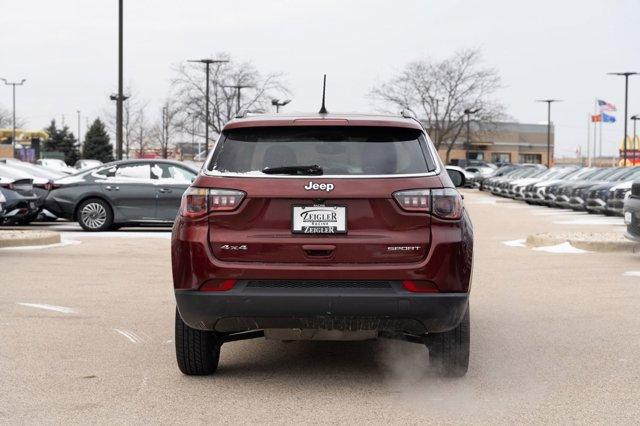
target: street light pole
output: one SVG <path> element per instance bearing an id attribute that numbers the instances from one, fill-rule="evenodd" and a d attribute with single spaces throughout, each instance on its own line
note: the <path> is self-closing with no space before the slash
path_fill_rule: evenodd
<path id="1" fill-rule="evenodd" d="M 466 125 L 466 141 L 468 146 L 470 146 L 470 115 L 476 113 L 480 111 L 480 107 L 475 109 L 466 109 L 462 112 L 467 116 Z"/>
<path id="2" fill-rule="evenodd" d="M 547 167 L 550 167 L 551 163 L 551 148 L 550 150 L 551 144 L 551 104 L 555 102 L 562 102 L 562 100 L 556 99 L 543 99 L 539 100 L 536 100 L 536 102 L 543 102 L 547 103 Z"/>
<path id="3" fill-rule="evenodd" d="M 118 27 L 118 93 L 115 98 L 116 102 L 116 160 L 122 160 L 123 148 L 123 102 L 125 99 L 123 92 L 123 0 L 119 0 Z"/>
<path id="4" fill-rule="evenodd" d="M 3 78 L 0 79 L 7 85 L 12 85 L 12 97 L 13 95 L 12 101 L 13 105 L 12 106 L 13 109 L 12 114 L 12 145 L 14 152 L 15 156 L 16 138 L 16 106 L 15 108 L 16 102 L 16 86 L 22 86 L 27 79 L 23 79 L 19 82 L 10 82 Z"/>
<path id="5" fill-rule="evenodd" d="M 255 86 L 251 85 L 247 85 L 237 84 L 235 85 L 231 85 L 223 86 L 229 88 L 233 88 L 237 90 L 237 95 L 236 102 L 237 104 L 236 113 L 237 115 L 240 111 L 241 101 L 241 90 L 245 88 L 252 88 Z"/>
<path id="6" fill-rule="evenodd" d="M 210 64 L 218 64 L 230 62 L 227 60 L 205 59 L 199 59 L 197 60 L 188 60 L 188 62 L 193 62 L 204 63 L 206 71 L 205 102 L 205 154 L 208 158 L 209 150 L 209 130 L 210 116 L 209 112 L 210 100 L 210 88 Z"/>
<path id="7" fill-rule="evenodd" d="M 638 72 L 612 72 L 607 75 L 625 76 L 625 95 L 624 118 L 624 127 L 623 150 L 623 166 L 627 166 L 627 139 L 628 131 L 627 133 L 628 117 L 628 84 L 629 76 L 638 74 Z"/>

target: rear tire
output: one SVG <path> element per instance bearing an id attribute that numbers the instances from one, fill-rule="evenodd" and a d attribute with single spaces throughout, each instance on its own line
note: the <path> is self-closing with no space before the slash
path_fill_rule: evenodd
<path id="1" fill-rule="evenodd" d="M 176 355 L 178 366 L 181 372 L 186 375 L 210 375 L 214 373 L 218 367 L 221 343 L 216 334 L 210 331 L 204 331 L 191 328 L 182 320 L 176 308 L 175 323 L 175 339 Z"/>
<path id="2" fill-rule="evenodd" d="M 99 198 L 91 198 L 82 202 L 77 209 L 77 219 L 79 224 L 85 231 L 94 232 L 100 232 L 109 230 L 113 223 L 113 212 L 109 204 L 105 201 Z"/>
<path id="3" fill-rule="evenodd" d="M 434 334 L 429 351 L 430 362 L 437 367 L 439 371 L 443 376 L 450 377 L 462 377 L 467 373 L 468 369 L 470 350 L 470 316 L 468 305 L 466 312 L 460 324 L 455 328 L 447 332 Z"/>

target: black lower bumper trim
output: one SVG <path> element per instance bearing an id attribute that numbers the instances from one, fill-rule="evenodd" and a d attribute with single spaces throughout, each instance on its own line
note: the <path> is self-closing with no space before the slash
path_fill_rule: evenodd
<path id="1" fill-rule="evenodd" d="M 387 290 L 375 289 L 368 290 L 360 289 L 258 289 L 241 286 L 225 292 L 207 292 L 176 290 L 175 294 L 178 308 L 183 321 L 193 328 L 227 333 L 274 328 L 324 329 L 331 330 L 375 330 L 391 332 L 404 332 L 416 335 L 447 331 L 456 327 L 467 310 L 469 293 L 411 293 L 396 287 Z"/>

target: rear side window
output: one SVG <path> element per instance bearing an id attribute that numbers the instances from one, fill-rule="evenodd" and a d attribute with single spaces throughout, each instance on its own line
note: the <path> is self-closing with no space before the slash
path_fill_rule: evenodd
<path id="1" fill-rule="evenodd" d="M 238 129 L 225 132 L 217 146 L 207 169 L 211 171 L 238 173 L 260 173 L 266 168 L 310 166 L 317 165 L 322 169 L 324 175 L 394 175 L 426 173 L 435 170 L 435 163 L 427 147 L 427 142 L 421 131 L 413 129 L 374 127 L 321 126 L 317 127 L 271 127 Z"/>

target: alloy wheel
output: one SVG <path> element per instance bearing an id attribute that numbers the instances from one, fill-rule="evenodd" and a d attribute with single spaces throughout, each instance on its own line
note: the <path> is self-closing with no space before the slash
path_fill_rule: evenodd
<path id="1" fill-rule="evenodd" d="M 88 227 L 93 229 L 97 229 L 103 226 L 107 219 L 107 212 L 105 208 L 99 203 L 92 202 L 83 207 L 81 213 L 81 217 L 84 224 Z"/>

